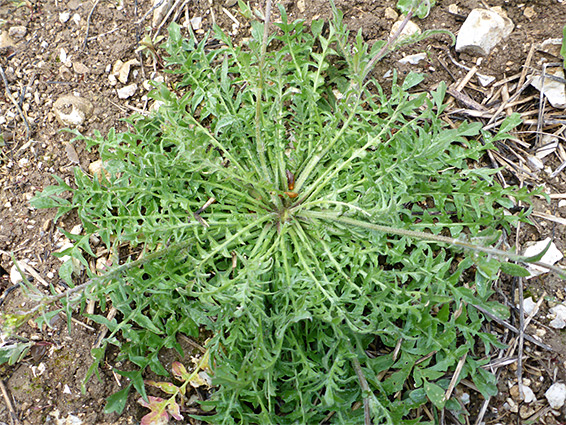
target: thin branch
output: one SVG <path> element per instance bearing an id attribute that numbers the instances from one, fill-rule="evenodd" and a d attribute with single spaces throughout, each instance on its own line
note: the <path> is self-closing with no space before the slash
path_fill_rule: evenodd
<path id="1" fill-rule="evenodd" d="M 90 26 L 91 19 L 94 11 L 100 0 L 96 0 L 92 8 L 91 9 L 89 14 L 87 18 L 86 34 L 85 35 L 81 52 L 83 52 L 86 48 L 88 42 Z"/>

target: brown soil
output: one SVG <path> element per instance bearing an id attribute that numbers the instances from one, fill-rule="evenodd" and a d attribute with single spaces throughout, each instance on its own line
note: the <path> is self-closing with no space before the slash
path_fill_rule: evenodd
<path id="1" fill-rule="evenodd" d="M 17 26 L 25 26 L 26 34 L 4 48 L 0 37 L 0 61 L 12 98 L 0 80 L 0 241 L 0 314 L 24 309 L 32 304 L 19 289 L 8 293 L 12 255 L 18 260 L 26 260 L 43 280 L 32 280 L 46 294 L 51 284 L 56 291 L 66 290 L 57 272 L 61 262 L 51 254 L 61 247 L 65 238 L 59 229 L 71 230 L 78 223 L 72 213 L 53 223 L 55 211 L 33 209 L 28 202 L 34 193 L 54 183 L 52 174 L 72 182 L 74 166 L 86 168 L 98 158 L 80 142 L 68 145 L 73 136 L 60 130 L 66 126 L 58 122 L 53 111 L 55 101 L 62 96 L 72 94 L 89 100 L 95 108 L 78 130 L 85 135 L 106 134 L 112 127 L 121 132 L 128 127 L 122 119 L 149 106 L 143 81 L 164 74 L 152 58 L 135 52 L 151 24 L 151 0 L 124 1 L 108 0 L 85 2 L 79 0 L 39 1 L 0 0 L 0 30 L 4 33 Z M 121 417 L 103 414 L 104 399 L 121 388 L 123 378 L 112 374 L 113 362 L 109 357 L 98 378 L 87 381 L 85 394 L 80 391 L 84 376 L 91 362 L 90 352 L 102 330 L 96 325 L 76 323 L 82 318 L 78 315 L 69 334 L 64 316 L 52 318 L 50 327 L 39 328 L 31 322 L 19 330 L 18 337 L 35 342 L 29 354 L 13 366 L 0 365 L 0 379 L 7 391 L 0 405 L 0 422 L 29 424 L 52 423 L 72 423 L 69 415 L 74 415 L 85 424 L 118 424 L 137 423 L 146 410 L 139 406 L 132 395 Z M 522 72 L 531 47 L 547 39 L 561 37 L 566 17 L 566 7 L 560 0 L 512 1 L 438 0 L 429 17 L 416 21 L 422 29 L 446 29 L 456 33 L 471 9 L 486 6 L 501 6 L 515 24 L 515 29 L 509 38 L 497 46 L 478 66 L 478 73 L 495 77 L 493 85 L 484 89 L 473 78 L 463 91 L 481 105 L 493 93 L 495 84 Z M 546 275 L 526 282 L 525 296 L 532 295 L 536 299 L 546 293 L 541 312 L 526 331 L 532 334 L 544 332 L 543 340 L 555 350 L 546 351 L 526 342 L 523 371 L 537 397 L 537 403 L 521 406 L 522 411 L 543 412 L 533 423 L 558 424 L 566 421 L 563 411 L 557 416 L 548 413 L 544 392 L 554 382 L 565 379 L 566 340 L 561 332 L 548 327 L 547 309 L 566 297 L 563 282 Z M 455 52 L 447 36 L 439 35 L 387 56 L 376 68 L 372 75 L 386 87 L 389 82 L 384 76 L 389 69 L 397 69 L 401 76 L 412 70 L 427 75 L 420 88 L 428 90 L 445 80 L 449 85 L 468 73 L 451 60 L 473 67 L 478 58 Z M 395 7 L 395 1 L 336 0 L 337 7 L 344 12 L 345 21 L 353 32 L 360 30 L 368 44 L 387 38 L 393 21 L 385 11 Z M 200 38 L 215 22 L 232 35 L 236 44 L 248 34 L 249 27 L 231 0 L 194 0 L 176 19 L 182 23 L 186 16 L 203 18 Z M 490 424 L 521 423 L 521 416 L 503 406 L 516 379 L 516 362 L 499 369 L 500 395 L 491 400 L 484 421 Z M 562 252 L 566 247 L 566 236 L 562 224 L 534 217 L 534 226 L 521 226 L 519 237 L 521 242 L 551 237 Z M 291 20 L 329 18 L 331 13 L 327 0 L 281 0 Z M 550 194 L 566 193 L 566 179 L 563 172 L 551 180 L 543 171 L 535 175 L 507 171 L 503 173 L 508 183 L 543 185 Z M 144 65 L 132 67 L 127 83 L 110 81 L 109 75 L 117 60 L 125 61 L 138 58 Z M 526 103 L 511 109 L 521 112 L 535 111 L 527 119 L 537 119 L 538 93 L 530 86 L 520 96 Z M 535 149 L 535 125 L 525 124 L 516 136 L 524 142 L 522 156 Z M 550 205 L 538 200 L 534 210 L 566 218 L 566 207 L 559 207 L 557 198 Z M 557 62 L 560 58 L 535 51 L 526 75 L 541 69 L 543 61 Z M 402 65 L 397 62 L 402 56 L 422 52 L 427 53 L 427 60 L 417 65 Z M 127 99 L 117 97 L 117 89 L 134 83 L 139 87 L 134 95 Z M 514 304 L 516 295 L 508 284 L 502 284 L 499 292 Z M 564 121 L 564 112 L 546 105 L 545 113 Z M 544 161 L 554 170 L 564 159 L 554 154 Z M 517 87 L 517 78 L 499 86 L 513 93 Z M 542 128 L 547 132 L 561 131 L 564 142 L 564 127 L 549 125 Z M 231 12 L 241 23 L 237 31 L 225 10 Z M 468 390 L 477 406 L 484 401 L 475 391 Z M 29 135 L 20 113 L 14 103 L 19 103 L 29 126 Z M 448 10 L 452 2 L 458 6 L 456 14 Z M 493 96 L 496 108 L 502 97 Z M 453 109 L 463 106 L 454 102 Z M 506 341 L 513 342 L 513 334 Z"/>

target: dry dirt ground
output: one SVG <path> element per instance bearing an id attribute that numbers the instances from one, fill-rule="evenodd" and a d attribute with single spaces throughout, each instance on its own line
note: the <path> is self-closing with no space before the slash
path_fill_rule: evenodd
<path id="1" fill-rule="evenodd" d="M 54 211 L 33 209 L 28 202 L 35 192 L 53 183 L 53 174 L 71 183 L 73 166 L 85 169 L 98 158 L 81 143 L 68 144 L 73 135 L 59 131 L 64 127 L 55 117 L 54 104 L 60 97 L 73 94 L 88 100 L 94 108 L 78 130 L 87 135 L 128 128 L 123 120 L 135 111 L 148 110 L 146 80 L 164 75 L 159 62 L 135 52 L 145 34 L 155 35 L 157 28 L 151 28 L 151 0 L 27 0 L 0 0 L 0 63 L 4 75 L 0 87 L 0 314 L 31 306 L 18 289 L 9 292 L 12 258 L 26 262 L 35 274 L 33 281 L 41 291 L 64 290 L 57 273 L 60 260 L 51 256 L 65 241 L 60 229 L 70 230 L 78 223 L 72 213 L 53 224 Z M 544 63 L 559 61 L 556 52 L 538 50 L 542 40 L 561 37 L 566 17 L 566 4 L 559 0 L 438 0 L 429 17 L 417 23 L 424 29 L 442 28 L 456 33 L 472 8 L 501 6 L 515 25 L 514 33 L 479 64 L 476 57 L 456 53 L 446 36 L 437 36 L 388 56 L 376 68 L 374 76 L 387 87 L 386 72 L 395 67 L 402 75 L 413 69 L 427 75 L 421 89 L 433 88 L 439 81 L 459 84 L 470 68 L 477 64 L 477 72 L 496 78 L 489 87 L 481 87 L 475 75 L 460 91 L 482 106 L 481 110 L 451 99 L 452 119 L 475 119 L 487 123 L 504 100 L 516 94 L 503 113 L 521 112 L 525 122 L 516 134 L 517 142 L 500 147 L 500 155 L 486 160 L 507 168 L 500 174 L 508 184 L 543 185 L 554 196 L 551 204 L 537 200 L 534 210 L 552 217 L 533 217 L 534 226 L 522 226 L 518 236 L 520 242 L 551 237 L 562 252 L 566 249 L 564 226 L 566 208 L 560 202 L 566 192 L 566 175 L 562 172 L 551 179 L 545 169 L 539 172 L 522 161 L 541 145 L 540 132 L 556 134 L 564 146 L 566 114 L 546 104 L 541 116 L 538 92 L 530 86 L 519 92 L 526 78 L 540 71 Z M 121 424 L 137 423 L 145 412 L 132 395 L 122 416 L 103 414 L 104 398 L 120 389 L 120 377 L 112 374 L 113 359 L 109 358 L 99 377 L 87 381 L 85 394 L 80 387 L 91 360 L 90 351 L 102 330 L 77 316 L 69 335 L 64 317 L 54 317 L 49 329 L 27 324 L 17 333 L 21 339 L 35 341 L 28 355 L 14 366 L 0 365 L 0 378 L 3 394 L 0 399 L 0 423 L 40 424 L 45 423 Z M 500 394 L 489 402 L 483 419 L 486 424 L 536 423 L 553 424 L 566 423 L 565 411 L 551 413 L 543 393 L 552 383 L 566 380 L 566 334 L 548 327 L 547 309 L 566 297 L 565 283 L 546 275 L 527 282 L 524 294 L 542 300 L 541 309 L 526 331 L 540 336 L 553 350 L 545 350 L 527 341 L 524 346 L 523 377 L 535 394 L 538 401 L 522 405 L 511 388 L 516 382 L 516 361 L 498 368 Z M 171 18 L 182 24 L 188 19 L 202 18 L 199 38 L 216 22 L 238 41 L 247 35 L 249 28 L 233 0 L 192 0 L 178 3 Z M 386 9 L 395 7 L 394 0 L 335 0 L 351 30 L 360 30 L 368 44 L 387 37 L 395 18 Z M 281 0 L 291 19 L 329 18 L 331 12 L 326 0 Z M 126 81 L 111 77 L 116 62 L 137 59 L 143 64 L 132 66 Z M 504 281 L 498 289 L 500 300 L 515 304 L 517 290 Z M 403 65 L 397 62 L 402 56 L 425 52 L 428 60 L 417 65 Z M 468 388 L 472 398 L 470 424 L 475 421 L 485 400 Z M 543 160 L 554 171 L 566 158 L 560 149 Z M 119 99 L 116 90 L 135 83 L 138 89 L 127 99 Z M 505 340 L 512 348 L 517 335 L 510 331 Z M 501 355 L 516 360 L 517 351 L 509 349 Z M 516 400 L 515 410 L 507 398 Z"/>

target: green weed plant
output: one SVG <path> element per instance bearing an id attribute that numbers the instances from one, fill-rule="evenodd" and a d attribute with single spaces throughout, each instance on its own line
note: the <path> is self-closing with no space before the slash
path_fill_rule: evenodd
<path id="1" fill-rule="evenodd" d="M 526 270 L 503 259 L 493 243 L 527 213 L 509 214 L 505 210 L 530 197 L 525 189 L 503 188 L 494 179 L 495 170 L 472 165 L 519 121 L 514 116 L 505 121 L 497 135 L 483 132 L 479 123 L 460 122 L 455 129 L 443 122 L 445 84 L 428 93 L 413 93 L 424 77 L 411 72 L 402 79 L 395 75 L 388 94 L 368 74 L 373 55 L 359 33 L 351 45 L 341 15 L 335 8 L 333 22 L 313 21 L 309 29 L 302 21 L 289 22 L 283 7 L 276 31 L 264 38 L 264 23 L 253 22 L 251 39 L 238 47 L 218 28 L 214 28 L 221 47 L 208 50 L 208 40 L 183 39 L 180 26 L 172 24 L 165 47 L 174 85 L 157 84 L 151 96 L 163 105 L 150 116 L 131 118 L 132 131 L 76 138 L 97 149 L 105 167 L 100 176 L 91 176 L 76 167 L 74 187 L 60 180 L 33 199 L 34 207 L 58 207 L 57 218 L 75 209 L 85 229 L 82 235 L 70 235 L 75 246 L 61 253 L 79 260 L 89 272 L 90 236 L 96 234 L 117 259 L 124 243 L 139 256 L 122 258 L 120 267 L 95 280 L 76 302 L 97 298 L 103 312 L 84 316 L 110 329 L 101 346 L 94 350 L 89 376 L 96 374 L 109 345 L 119 348 L 120 358 L 137 366 L 134 370 L 116 372 L 130 379 L 129 385 L 109 398 L 106 411 L 121 412 L 132 386 L 150 406 L 143 379 L 146 369 L 165 377 L 170 376 L 158 357 L 163 348 L 182 350 L 177 338 L 179 332 L 198 339 L 202 332 L 212 335 L 206 346 L 215 389 L 201 407 L 211 413 L 201 419 L 214 424 L 414 424 L 432 423 L 421 409 L 427 403 L 462 414 L 459 403 L 445 395 L 458 361 L 464 362 L 457 380 L 470 379 L 485 398 L 497 394 L 495 377 L 482 367 L 500 344 L 496 335 L 481 330 L 486 318 L 475 306 L 505 318 L 508 310 L 491 299 L 493 283 L 502 269 L 523 275 Z M 174 398 L 185 392 L 171 385 L 173 399 L 151 412 L 158 416 L 168 407 L 176 418 L 181 413 Z M 74 265 L 68 261 L 59 272 L 72 285 Z M 105 318 L 109 303 L 120 312 L 115 319 Z"/>

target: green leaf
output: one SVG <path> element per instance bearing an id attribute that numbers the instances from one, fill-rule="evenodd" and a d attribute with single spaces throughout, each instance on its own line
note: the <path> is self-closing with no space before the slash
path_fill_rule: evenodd
<path id="1" fill-rule="evenodd" d="M 547 252 L 552 244 L 552 243 L 551 239 L 549 241 L 545 248 L 539 253 L 532 256 L 526 257 L 525 257 L 521 260 L 528 263 L 532 263 L 540 261 L 544 256 Z"/>
<path id="2" fill-rule="evenodd" d="M 512 276 L 522 277 L 526 277 L 530 275 L 529 271 L 523 267 L 514 263 L 506 262 L 502 262 L 500 265 L 501 269 L 503 272 Z"/>
<path id="3" fill-rule="evenodd" d="M 416 86 L 421 83 L 424 79 L 424 75 L 411 71 L 405 78 L 402 86 L 403 90 L 408 90 Z"/>
<path id="4" fill-rule="evenodd" d="M 425 381 L 424 384 L 424 388 L 427 396 L 432 403 L 439 409 L 443 409 L 444 405 L 446 402 L 445 395 L 445 391 L 441 387 L 436 384 L 431 382 Z"/>
<path id="5" fill-rule="evenodd" d="M 106 404 L 104 408 L 104 413 L 108 414 L 113 413 L 121 414 L 123 411 L 128 398 L 128 395 L 132 384 L 128 384 L 125 388 L 113 394 L 106 398 Z"/>

